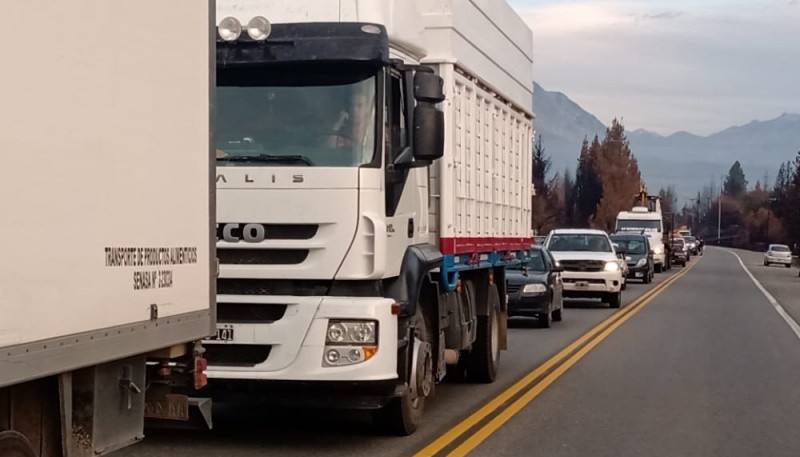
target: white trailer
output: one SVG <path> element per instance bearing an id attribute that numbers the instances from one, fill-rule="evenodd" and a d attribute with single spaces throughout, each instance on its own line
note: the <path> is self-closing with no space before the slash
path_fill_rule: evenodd
<path id="1" fill-rule="evenodd" d="M 409 434 L 418 427 L 425 400 L 447 371 L 461 371 L 480 383 L 494 381 L 506 336 L 505 266 L 523 261 L 531 244 L 532 32 L 504 0 L 387 1 L 383 0 L 230 0 L 218 2 L 217 172 L 219 281 L 217 337 L 207 342 L 211 396 L 241 395 L 286 403 L 374 409 L 377 417 L 392 433 Z"/>
<path id="2" fill-rule="evenodd" d="M 3 215 L 0 272 L 0 455 L 101 455 L 143 438 L 146 356 L 166 361 L 180 355 L 193 362 L 192 342 L 211 334 L 215 326 L 213 158 L 209 130 L 214 65 L 213 38 L 214 3 L 189 0 L 118 2 L 95 0 L 28 0 L 1 2 L 0 48 L 3 58 L 0 103 L 3 173 L 0 183 Z"/>

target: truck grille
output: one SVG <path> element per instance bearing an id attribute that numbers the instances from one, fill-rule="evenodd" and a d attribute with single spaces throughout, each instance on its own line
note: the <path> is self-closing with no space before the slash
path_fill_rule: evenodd
<path id="1" fill-rule="evenodd" d="M 242 303 L 217 303 L 217 321 L 221 323 L 272 323 L 282 318 L 286 311 L 288 305 L 282 304 Z"/>
<path id="2" fill-rule="evenodd" d="M 227 367 L 251 367 L 265 362 L 269 356 L 272 346 L 266 345 L 227 344 L 204 344 L 205 351 L 204 355 L 210 366 Z"/>
<path id="3" fill-rule="evenodd" d="M 564 260 L 559 261 L 566 271 L 577 272 L 598 272 L 603 270 L 605 265 L 605 261 L 591 260 Z"/>
<path id="4" fill-rule="evenodd" d="M 217 255 L 221 264 L 226 265 L 294 265 L 302 263 L 308 256 L 310 250 L 302 249 L 240 249 L 218 248 Z"/>

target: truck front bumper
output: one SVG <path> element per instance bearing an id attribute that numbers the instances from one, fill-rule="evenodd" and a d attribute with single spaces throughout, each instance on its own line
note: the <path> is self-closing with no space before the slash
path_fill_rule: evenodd
<path id="1" fill-rule="evenodd" d="M 397 383 L 398 317 L 392 313 L 393 300 L 380 297 L 307 297 L 285 296 L 220 296 L 218 298 L 219 316 L 224 317 L 227 313 L 222 308 L 227 305 L 260 311 L 269 306 L 285 306 L 284 314 L 273 322 L 238 322 L 225 318 L 218 323 L 218 336 L 224 336 L 227 341 L 205 340 L 209 365 L 207 372 L 211 384 L 215 379 L 302 382 L 374 382 L 385 381 L 393 385 Z M 326 353 L 333 348 L 341 349 L 344 345 L 327 342 L 328 327 L 331 320 L 342 321 L 373 321 L 377 323 L 376 336 L 377 349 L 370 359 L 352 364 L 332 366 L 325 362 Z M 360 346 L 355 344 L 346 344 L 348 348 Z M 230 329 L 228 335 L 219 329 Z M 253 313 L 242 313 L 249 317 Z"/>
<path id="2" fill-rule="evenodd" d="M 249 404 L 264 404 L 291 407 L 365 409 L 376 409 L 384 406 L 401 393 L 404 386 L 398 384 L 395 379 L 374 381 L 302 381 L 250 380 L 214 379 L 209 381 L 209 386 L 199 393 L 214 398 L 222 398 L 230 402 L 245 402 Z"/>

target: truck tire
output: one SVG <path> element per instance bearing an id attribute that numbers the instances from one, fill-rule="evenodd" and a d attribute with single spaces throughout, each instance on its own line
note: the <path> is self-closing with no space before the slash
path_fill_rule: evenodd
<path id="1" fill-rule="evenodd" d="M 792 266 L 789 264 L 785 264 L 786 269 L 787 268 L 789 268 Z"/>
<path id="2" fill-rule="evenodd" d="M 662 264 L 655 264 L 654 271 L 655 269 L 655 273 L 662 273 L 663 269 Z"/>
<path id="3" fill-rule="evenodd" d="M 607 295 L 606 300 L 609 305 L 610 308 L 619 308 L 621 305 L 621 292 L 616 292 L 618 293 L 611 293 Z"/>
<path id="4" fill-rule="evenodd" d="M 552 311 L 552 320 L 556 322 L 559 322 L 563 320 L 562 309 L 557 309 Z"/>
<path id="5" fill-rule="evenodd" d="M 407 436 L 413 434 L 417 429 L 423 415 L 426 397 L 433 391 L 434 379 L 432 357 L 433 349 L 430 350 L 428 359 L 424 361 L 425 372 L 422 376 L 422 385 L 417 392 L 413 392 L 409 389 L 400 397 L 394 398 L 384 407 L 374 411 L 373 419 L 383 433 L 395 436 Z M 431 343 L 427 323 L 419 306 L 414 317 L 415 337 L 421 341 Z"/>
<path id="6" fill-rule="evenodd" d="M 496 285 L 490 285 L 487 294 L 489 316 L 478 316 L 476 338 L 471 350 L 468 354 L 467 369 L 467 375 L 472 382 L 490 383 L 495 380 L 499 366 L 500 348 L 500 321 L 501 315 L 499 311 L 500 301 Z"/>
<path id="7" fill-rule="evenodd" d="M 35 452 L 28 439 L 20 433 L 15 431 L 0 431 L 0 456 L 5 457 L 35 457 Z"/>

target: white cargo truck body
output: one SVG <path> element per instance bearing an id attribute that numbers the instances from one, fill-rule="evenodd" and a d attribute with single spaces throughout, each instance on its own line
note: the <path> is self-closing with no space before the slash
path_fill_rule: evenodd
<path id="1" fill-rule="evenodd" d="M 211 395 L 246 394 L 252 387 L 278 401 L 376 409 L 376 416 L 398 434 L 411 433 L 416 427 L 425 399 L 448 369 L 467 368 L 471 378 L 489 383 L 494 379 L 505 338 L 505 266 L 521 262 L 531 245 L 532 33 L 505 1 L 347 0 L 228 0 L 218 2 L 217 107 L 216 113 L 219 281 L 217 338 L 207 341 Z M 237 24 L 264 23 L 260 16 L 271 22 L 271 34 L 262 41 L 246 32 L 236 34 Z"/>
<path id="2" fill-rule="evenodd" d="M 214 328 L 213 166 L 209 131 L 213 76 L 213 2 L 144 0 L 133 2 L 27 0 L 3 2 L 0 7 L 3 66 L 0 87 L 0 130 L 4 176 L 0 183 L 3 215 L 0 286 L 0 405 L 11 396 L 20 383 L 139 355 L 202 338 Z M 133 394 L 134 420 L 141 422 L 143 395 Z M 0 431 L 14 423 L 0 410 Z M 144 364 L 132 366 L 133 377 L 144 374 Z M 98 443 L 92 452 L 120 444 Z"/>

